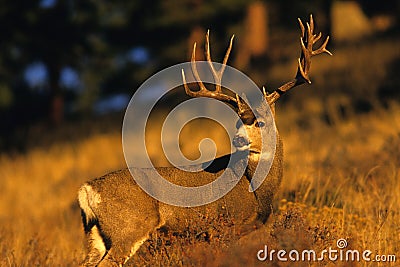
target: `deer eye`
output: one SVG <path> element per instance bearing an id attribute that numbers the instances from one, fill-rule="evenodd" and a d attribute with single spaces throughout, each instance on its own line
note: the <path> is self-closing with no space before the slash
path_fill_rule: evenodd
<path id="1" fill-rule="evenodd" d="M 244 123 L 240 120 L 239 119 L 236 123 L 236 129 L 239 129 L 243 124 Z"/>
<path id="2" fill-rule="evenodd" d="M 255 125 L 257 127 L 264 127 L 265 126 L 265 122 L 259 121 L 261 122 L 256 122 Z"/>

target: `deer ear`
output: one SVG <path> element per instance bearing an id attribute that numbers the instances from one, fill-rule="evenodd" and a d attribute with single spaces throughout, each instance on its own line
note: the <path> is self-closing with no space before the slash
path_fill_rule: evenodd
<path id="1" fill-rule="evenodd" d="M 255 117 L 255 116 L 252 110 L 248 104 L 247 103 L 249 102 L 245 94 L 243 92 L 240 98 L 236 93 L 236 97 L 238 106 L 238 114 L 242 121 L 246 124 L 250 124 L 254 121 Z"/>
<path id="2" fill-rule="evenodd" d="M 240 98 L 238 94 L 236 94 L 236 99 L 238 110 L 238 112 L 237 110 L 239 116 L 243 115 L 245 113 L 250 110 L 249 106 L 247 104 L 248 100 L 245 94 L 243 92 Z"/>
<path id="3" fill-rule="evenodd" d="M 259 107 L 257 108 L 257 112 L 260 114 L 267 114 L 269 113 L 269 109 L 270 111 L 271 109 L 272 115 L 275 115 L 275 102 L 270 103 L 268 100 L 268 94 L 267 92 L 266 94 L 264 87 L 263 88 L 264 97 L 265 101 L 261 101 L 261 103 Z M 267 97 L 265 97 L 266 95 Z"/>

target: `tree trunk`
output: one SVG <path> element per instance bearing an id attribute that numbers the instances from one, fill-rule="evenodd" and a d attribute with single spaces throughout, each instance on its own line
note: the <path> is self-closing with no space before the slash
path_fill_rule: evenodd
<path id="1" fill-rule="evenodd" d="M 64 98 L 62 94 L 59 82 L 60 74 L 60 67 L 53 65 L 49 64 L 49 79 L 51 94 L 49 112 L 49 118 L 52 125 L 58 125 L 63 121 L 64 117 Z"/>
<path id="2" fill-rule="evenodd" d="M 269 37 L 268 22 L 268 16 L 267 7 L 265 3 L 260 1 L 255 1 L 248 6 L 246 17 L 244 23 L 244 41 L 241 45 L 238 53 L 237 60 L 235 65 L 240 69 L 244 69 L 249 66 L 250 62 L 253 57 L 261 57 L 266 55 L 268 50 Z"/>
<path id="3" fill-rule="evenodd" d="M 189 62 L 190 60 L 192 55 L 194 42 L 195 44 L 196 42 L 197 46 L 196 60 L 200 61 L 205 60 L 204 55 L 204 53 L 199 53 L 203 48 L 204 41 L 205 37 L 205 29 L 199 26 L 195 26 L 191 31 L 190 38 L 189 36 L 187 47 L 188 47 L 187 52 L 188 53 L 187 58 Z"/>

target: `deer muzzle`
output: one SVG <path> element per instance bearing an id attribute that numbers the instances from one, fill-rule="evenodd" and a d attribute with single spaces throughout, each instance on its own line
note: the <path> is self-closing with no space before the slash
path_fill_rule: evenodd
<path id="1" fill-rule="evenodd" d="M 241 151 L 249 149 L 250 145 L 249 140 L 246 138 L 242 136 L 238 135 L 236 135 L 233 139 L 232 143 L 237 149 Z"/>

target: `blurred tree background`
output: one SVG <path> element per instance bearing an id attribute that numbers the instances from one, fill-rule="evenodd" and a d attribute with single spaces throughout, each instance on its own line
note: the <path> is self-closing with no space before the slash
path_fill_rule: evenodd
<path id="1" fill-rule="evenodd" d="M 378 1 L 344 1 L 324 0 L 312 1 L 302 0 L 294 1 L 290 0 L 278 1 L 218 0 L 122 1 L 31 0 L 27 1 L 1 1 L 0 18 L 0 28 L 2 35 L 0 45 L 0 149 L 23 149 L 32 128 L 39 124 L 42 130 L 50 131 L 71 120 L 76 121 L 118 110 L 123 110 L 135 90 L 143 81 L 162 68 L 188 60 L 193 41 L 202 44 L 206 30 L 211 29 L 214 60 L 218 61 L 226 47 L 229 36 L 235 33 L 238 38 L 235 42 L 234 55 L 230 64 L 246 72 L 260 84 L 266 83 L 269 67 L 277 62 L 292 60 L 291 55 L 285 54 L 284 47 L 295 40 L 291 36 L 298 36 L 297 17 L 306 18 L 310 12 L 316 15 L 319 30 L 326 34 L 332 34 L 333 10 L 334 3 L 356 3 L 368 19 L 375 19 L 381 34 L 398 35 L 398 17 L 400 5 L 398 0 Z M 333 37 L 337 45 L 341 39 Z M 398 69 L 398 60 L 392 64 Z"/>

